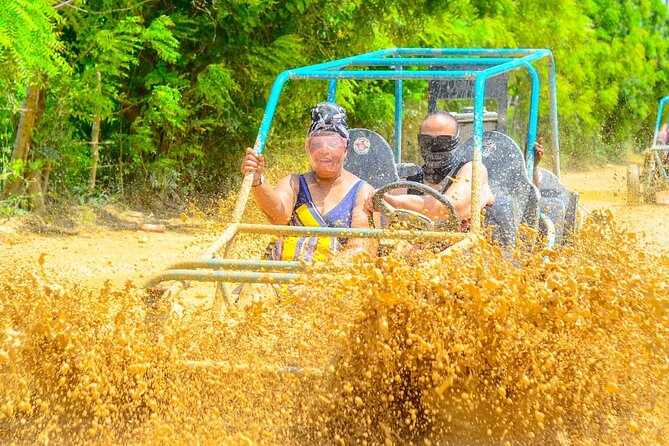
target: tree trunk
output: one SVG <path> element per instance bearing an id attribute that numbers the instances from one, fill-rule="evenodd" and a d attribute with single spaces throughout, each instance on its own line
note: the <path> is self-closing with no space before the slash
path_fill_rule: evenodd
<path id="1" fill-rule="evenodd" d="M 44 167 L 42 169 L 41 179 L 42 179 L 41 183 L 41 187 L 42 193 L 46 196 L 48 190 L 50 174 L 52 169 L 52 165 L 50 160 L 46 160 Z"/>
<path id="2" fill-rule="evenodd" d="M 92 130 L 91 155 L 91 165 L 89 179 L 89 192 L 93 192 L 95 187 L 96 179 L 96 172 L 99 159 L 99 144 L 100 122 L 100 115 L 95 115 Z"/>
<path id="3" fill-rule="evenodd" d="M 32 172 L 28 175 L 27 181 L 28 185 L 27 190 L 33 209 L 40 213 L 44 213 L 46 210 L 46 203 L 44 197 L 44 192 L 42 188 L 42 169 L 37 169 Z"/>
<path id="4" fill-rule="evenodd" d="M 99 144 L 100 124 L 101 118 L 100 114 L 96 113 L 93 119 L 91 142 L 91 165 L 89 179 L 89 192 L 93 192 L 95 188 L 96 176 L 96 172 L 99 159 Z M 98 84 L 97 85 L 98 92 L 100 91 L 101 81 L 101 75 L 98 70 L 97 75 Z"/>
<path id="5" fill-rule="evenodd" d="M 124 199 L 124 179 L 123 174 L 124 176 L 123 167 L 124 169 L 123 160 L 123 129 L 122 125 L 123 121 L 122 119 L 118 119 L 119 125 L 119 129 L 118 133 L 119 137 L 119 179 L 121 199 Z"/>
<path id="6" fill-rule="evenodd" d="M 25 167 L 32 142 L 32 133 L 41 113 L 39 113 L 40 107 L 40 99 L 43 94 L 43 90 L 35 84 L 36 79 L 32 79 L 26 91 L 26 96 L 23 102 L 23 107 L 12 154 L 10 163 L 12 164 L 19 160 L 23 163 L 22 170 L 16 173 L 20 176 L 8 182 L 5 187 L 3 193 L 3 199 L 21 192 L 23 187 Z"/>

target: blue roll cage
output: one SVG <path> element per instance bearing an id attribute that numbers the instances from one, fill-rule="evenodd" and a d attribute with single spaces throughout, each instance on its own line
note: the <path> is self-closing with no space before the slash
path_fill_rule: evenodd
<path id="1" fill-rule="evenodd" d="M 669 173 L 665 167 L 663 160 L 660 157 L 660 151 L 665 151 L 669 150 L 669 144 L 658 144 L 658 136 L 662 121 L 664 105 L 669 101 L 669 96 L 665 96 L 659 101 L 658 110 L 654 135 L 650 151 L 655 160 L 655 165 L 661 179 L 669 183 Z M 651 172 L 644 180 L 648 189 L 651 189 L 653 175 Z"/>
<path id="2" fill-rule="evenodd" d="M 654 150 L 665 150 L 669 148 L 669 146 L 659 146 L 656 144 L 661 125 L 663 113 L 664 106 L 669 100 L 669 96 L 665 96 L 659 101 L 657 118 L 656 123 L 652 145 Z"/>
<path id="3" fill-rule="evenodd" d="M 283 71 L 275 80 L 253 149 L 259 154 L 263 152 L 280 94 L 286 82 L 291 79 L 329 80 L 328 100 L 335 102 L 338 79 L 363 80 L 395 80 L 395 105 L 394 150 L 396 162 L 401 162 L 402 154 L 401 142 L 402 138 L 403 80 L 429 80 L 449 78 L 467 78 L 475 80 L 473 133 L 475 153 L 482 154 L 483 115 L 486 81 L 492 77 L 521 68 L 527 71 L 531 80 L 530 112 L 528 130 L 526 159 L 528 174 L 532 178 L 534 163 L 534 146 L 538 116 L 540 80 L 533 63 L 544 58 L 548 59 L 549 69 L 550 115 L 555 156 L 554 172 L 559 178 L 559 139 L 557 113 L 556 78 L 555 64 L 552 52 L 546 49 L 472 49 L 450 48 L 433 49 L 417 48 L 390 48 L 327 62 Z M 481 68 L 464 70 L 423 69 L 427 66 L 446 66 L 451 65 L 481 66 Z M 388 67 L 387 69 L 361 70 L 356 68 Z M 406 70 L 407 67 L 419 67 L 419 70 Z"/>
<path id="4" fill-rule="evenodd" d="M 361 80 L 395 80 L 395 108 L 394 153 L 396 162 L 401 162 L 403 80 L 469 79 L 474 81 L 474 108 L 473 131 L 475 148 L 472 169 L 472 199 L 470 233 L 429 231 L 287 226 L 248 224 L 241 223 L 253 182 L 253 173 L 245 175 L 228 227 L 200 258 L 175 264 L 166 271 L 150 279 L 145 286 L 151 288 L 165 281 L 195 280 L 220 282 L 221 293 L 217 293 L 213 306 L 213 314 L 220 314 L 221 309 L 234 302 L 229 282 L 290 283 L 297 279 L 303 268 L 295 262 L 262 260 L 242 260 L 229 258 L 230 250 L 238 234 L 265 234 L 279 236 L 324 236 L 435 241 L 447 242 L 450 246 L 444 252 L 449 254 L 470 248 L 481 229 L 480 184 L 485 89 L 486 83 L 492 77 L 521 68 L 527 71 L 531 80 L 530 108 L 526 154 L 526 168 L 531 179 L 534 172 L 534 146 L 538 116 L 540 81 L 533 63 L 547 58 L 549 70 L 550 116 L 555 157 L 554 173 L 559 177 L 559 143 L 556 94 L 556 71 L 552 51 L 545 49 L 463 49 L 453 48 L 433 49 L 411 48 L 391 48 L 324 63 L 287 70 L 281 73 L 274 82 L 253 148 L 259 155 L 263 152 L 282 89 L 289 79 L 329 80 L 328 101 L 335 101 L 338 81 L 342 79 Z M 175 282 L 171 290 L 176 294 L 180 282 Z M 464 71 L 457 66 L 474 67 Z"/>

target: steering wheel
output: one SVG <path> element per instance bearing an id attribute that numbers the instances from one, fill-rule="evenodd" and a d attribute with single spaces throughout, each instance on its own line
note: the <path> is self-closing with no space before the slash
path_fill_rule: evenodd
<path id="1" fill-rule="evenodd" d="M 428 230 L 459 231 L 459 225 L 455 210 L 452 204 L 445 198 L 443 194 L 432 188 L 424 184 L 411 181 L 402 180 L 390 183 L 378 189 L 373 199 L 374 208 L 380 211 L 387 219 L 389 224 L 396 221 L 410 221 L 416 225 L 419 229 Z M 383 199 L 384 194 L 397 189 L 414 189 L 433 197 L 444 206 L 447 212 L 446 218 L 442 220 L 433 221 L 428 217 L 413 211 L 401 209 L 396 209 Z"/>

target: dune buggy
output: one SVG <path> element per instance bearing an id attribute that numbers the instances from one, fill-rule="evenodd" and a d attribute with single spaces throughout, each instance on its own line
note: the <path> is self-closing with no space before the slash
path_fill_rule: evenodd
<path id="1" fill-rule="evenodd" d="M 658 110 L 652 146 L 643 152 L 643 162 L 642 166 L 635 164 L 628 165 L 627 174 L 627 201 L 629 205 L 637 205 L 641 203 L 654 204 L 658 202 L 658 192 L 669 189 L 669 145 L 659 137 L 662 121 L 664 104 L 669 101 L 669 95 L 660 100 Z"/>
<path id="2" fill-rule="evenodd" d="M 462 233 L 453 224 L 437 227 L 427 218 L 420 230 L 410 229 L 389 230 L 384 228 L 365 229 L 283 226 L 242 223 L 253 175 L 245 175 L 229 226 L 199 258 L 178 262 L 149 280 L 145 287 L 154 289 L 164 283 L 173 282 L 169 289 L 159 288 L 158 296 L 174 296 L 183 286 L 184 281 L 207 281 L 219 283 L 212 307 L 213 317 L 219 317 L 224 309 L 235 306 L 237 297 L 233 291 L 233 284 L 250 283 L 290 284 L 297 281 L 311 270 L 301 262 L 230 258 L 231 249 L 239 234 L 360 238 L 374 238 L 381 241 L 404 240 L 411 242 L 443 242 L 449 245 L 442 255 L 468 249 L 484 228 L 490 228 L 494 241 L 513 247 L 520 224 L 544 231 L 549 245 L 565 243 L 569 233 L 575 229 L 578 196 L 564 188 L 559 180 L 559 148 L 555 66 L 552 51 L 544 49 L 444 49 L 392 48 L 284 71 L 275 80 L 254 146 L 256 153 L 263 152 L 280 95 L 285 84 L 291 80 L 327 81 L 327 100 L 336 102 L 338 82 L 342 80 L 394 80 L 395 98 L 393 147 L 377 132 L 367 129 L 351 129 L 346 168 L 378 189 L 377 198 L 394 189 L 411 187 L 441 199 L 441 193 L 422 184 L 407 182 L 406 178 L 418 169 L 417 165 L 403 162 L 402 140 L 403 120 L 403 80 L 421 80 L 429 82 L 428 111 L 435 111 L 444 99 L 473 99 L 473 108 L 456 113 L 463 135 L 471 135 L 464 143 L 469 160 L 473 162 L 471 224 L 469 233 Z M 555 164 L 553 172 L 541 169 L 541 191 L 533 183 L 534 153 L 539 107 L 540 78 L 533 64 L 547 59 L 550 97 L 550 117 Z M 529 116 L 525 152 L 507 133 L 509 73 L 519 69 L 527 71 L 531 83 Z M 482 164 L 488 169 L 490 186 L 497 201 L 482 216 L 480 206 L 480 174 Z M 385 220 L 403 218 L 402 212 L 387 206 L 381 206 Z M 485 111 L 485 101 L 497 103 L 497 111 Z M 558 203 L 557 207 L 548 206 L 546 200 Z"/>

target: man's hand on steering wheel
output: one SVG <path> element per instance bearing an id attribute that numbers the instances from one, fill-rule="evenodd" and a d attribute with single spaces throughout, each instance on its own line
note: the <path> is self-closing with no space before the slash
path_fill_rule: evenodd
<path id="1" fill-rule="evenodd" d="M 416 197 L 405 194 L 403 195 L 393 195 L 388 192 L 399 189 L 413 189 L 422 192 L 424 195 L 433 197 L 436 201 L 442 205 L 446 214 L 445 219 L 439 220 L 442 226 L 454 228 L 459 227 L 457 216 L 454 208 L 450 201 L 442 194 L 438 191 L 424 184 L 410 181 L 397 181 L 384 186 L 378 189 L 367 198 L 366 207 L 378 211 L 387 218 L 392 220 L 396 217 L 403 215 L 406 217 L 410 214 L 411 218 L 424 220 L 426 225 L 430 226 L 434 221 L 430 218 L 422 213 L 420 209 L 411 209 L 409 197 Z"/>
<path id="2" fill-rule="evenodd" d="M 394 208 L 402 209 L 405 202 L 402 198 L 402 196 L 392 195 L 387 193 L 383 195 L 383 200 L 387 203 Z M 365 210 L 371 213 L 376 212 L 382 212 L 382 210 L 376 207 L 374 198 L 376 195 L 377 190 L 373 190 L 368 196 L 365 202 Z"/>

